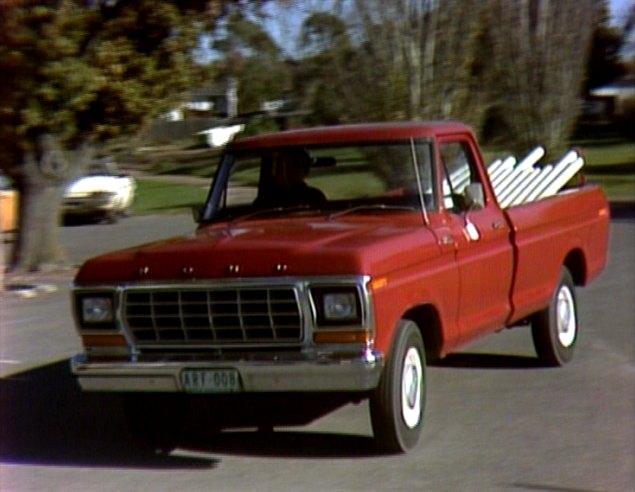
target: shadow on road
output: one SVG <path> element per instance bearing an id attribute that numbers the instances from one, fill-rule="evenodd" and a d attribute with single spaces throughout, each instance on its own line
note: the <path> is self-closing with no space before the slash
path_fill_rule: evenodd
<path id="1" fill-rule="evenodd" d="M 122 401 L 119 395 L 81 392 L 69 370 L 69 360 L 63 360 L 52 364 L 0 379 L 0 460 L 5 463 L 71 466 L 166 469 L 214 469 L 222 460 L 208 455 L 219 454 L 262 457 L 291 458 L 363 458 L 381 455 L 371 436 L 309 431 L 284 428 L 273 430 L 237 430 L 214 433 L 205 431 L 206 417 L 195 418 L 184 434 L 178 446 L 187 453 L 158 454 L 140 441 L 130 432 L 124 416 Z M 543 367 L 537 357 L 475 353 L 454 353 L 435 363 L 435 367 L 482 369 L 531 369 Z M 276 405 L 278 409 L 289 405 Z M 187 450 L 196 454 L 189 456 Z"/>
<path id="2" fill-rule="evenodd" d="M 276 430 L 271 432 L 251 431 L 235 431 L 221 432 L 215 439 L 206 442 L 191 440 L 184 443 L 184 447 L 188 449 L 206 453 L 219 453 L 246 456 L 288 458 L 362 458 L 380 456 L 375 444 L 374 440 L 371 436 L 351 435 L 332 433 Z"/>
<path id="3" fill-rule="evenodd" d="M 69 361 L 65 360 L 33 370 L 0 379 L 0 459 L 3 463 L 34 464 L 56 466 L 88 466 L 167 469 L 174 468 L 199 469 L 214 468 L 219 462 L 213 459 L 185 458 L 156 454 L 136 440 L 128 431 L 123 416 L 120 399 L 116 395 L 86 394 L 80 391 L 69 371 Z"/>
<path id="4" fill-rule="evenodd" d="M 440 360 L 433 363 L 433 365 L 438 367 L 457 368 L 488 369 L 526 369 L 545 368 L 544 364 L 536 357 L 513 355 L 506 355 L 482 353 L 453 353 Z"/>
<path id="5" fill-rule="evenodd" d="M 182 455 L 158 454 L 140 441 L 130 432 L 124 416 L 121 398 L 116 394 L 81 393 L 69 369 L 69 360 L 56 363 L 0 379 L 0 461 L 4 463 L 64 466 L 169 469 L 208 469 L 218 467 L 220 458 Z M 325 458 L 323 457 L 362 457 L 376 455 L 372 437 L 341 434 L 294 431 L 261 432 L 255 431 L 236 431 L 213 434 L 190 430 L 184 434 L 181 447 L 187 450 L 253 456 Z"/>

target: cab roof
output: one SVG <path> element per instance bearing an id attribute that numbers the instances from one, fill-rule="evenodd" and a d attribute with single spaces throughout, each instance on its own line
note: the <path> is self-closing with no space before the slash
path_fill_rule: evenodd
<path id="1" fill-rule="evenodd" d="M 365 143 L 396 140 L 407 140 L 411 138 L 431 138 L 441 135 L 461 133 L 472 133 L 472 129 L 465 123 L 450 121 L 369 123 L 321 127 L 284 131 L 275 133 L 237 139 L 229 147 L 233 149 L 243 149 L 286 146 L 307 145 L 359 143 Z"/>

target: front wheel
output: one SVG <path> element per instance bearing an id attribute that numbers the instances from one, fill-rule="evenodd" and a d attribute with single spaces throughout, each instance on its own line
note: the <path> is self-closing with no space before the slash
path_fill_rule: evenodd
<path id="1" fill-rule="evenodd" d="M 577 308 L 574 282 L 568 269 L 563 268 L 559 283 L 553 294 L 548 307 L 534 316 L 531 325 L 533 342 L 539 359 L 547 365 L 552 366 L 561 366 L 569 362 L 573 358 L 574 347 L 578 337 Z"/>
<path id="2" fill-rule="evenodd" d="M 377 444 L 383 451 L 391 453 L 401 453 L 410 450 L 417 444 L 422 430 L 425 401 L 425 353 L 422 337 L 416 324 L 408 320 L 401 320 L 398 325 L 392 347 L 378 387 L 370 396 L 370 412 L 373 431 Z"/>

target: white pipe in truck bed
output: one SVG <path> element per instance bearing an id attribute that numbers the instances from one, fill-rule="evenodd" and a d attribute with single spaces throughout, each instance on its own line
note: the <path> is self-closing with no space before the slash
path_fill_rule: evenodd
<path id="1" fill-rule="evenodd" d="M 537 165 L 545 154 L 545 149 L 540 146 L 532 150 L 525 158 L 518 162 L 511 156 L 503 160 L 497 160 L 488 167 L 488 171 L 493 188 L 500 205 L 505 208 L 541 199 L 558 193 L 580 170 L 584 166 L 584 161 L 574 149 L 565 154 L 556 164 Z"/>

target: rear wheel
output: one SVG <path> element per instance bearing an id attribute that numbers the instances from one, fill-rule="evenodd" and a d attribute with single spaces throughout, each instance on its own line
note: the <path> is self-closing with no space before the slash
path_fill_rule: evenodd
<path id="1" fill-rule="evenodd" d="M 574 349 L 578 336 L 577 309 L 574 282 L 568 269 L 563 268 L 559 282 L 553 294 L 548 307 L 534 316 L 531 325 L 533 342 L 539 359 L 547 365 L 552 366 L 561 366 L 569 362 L 573 358 Z"/>
<path id="2" fill-rule="evenodd" d="M 370 397 L 370 411 L 373 430 L 376 442 L 383 451 L 394 453 L 406 452 L 414 447 L 418 442 L 422 428 L 425 403 L 425 355 L 422 337 L 416 324 L 408 320 L 401 320 L 398 325 L 392 347 L 379 386 Z"/>

